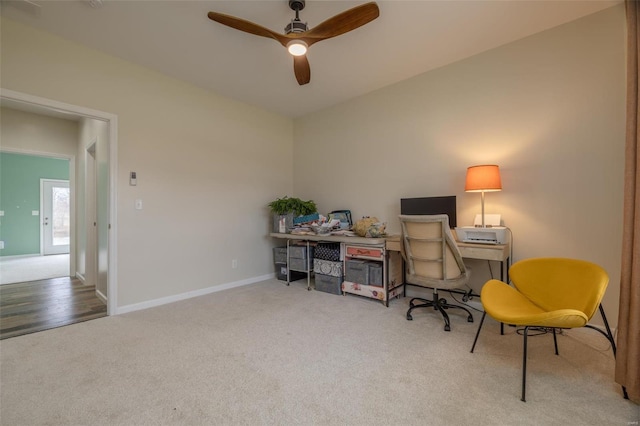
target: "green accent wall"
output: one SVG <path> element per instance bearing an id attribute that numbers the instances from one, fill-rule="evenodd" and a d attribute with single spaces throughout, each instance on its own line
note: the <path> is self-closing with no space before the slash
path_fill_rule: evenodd
<path id="1" fill-rule="evenodd" d="M 69 160 L 10 153 L 0 153 L 0 210 L 4 212 L 4 216 L 0 216 L 0 240 L 4 242 L 4 249 L 0 251 L 0 256 L 10 256 L 40 253 L 40 216 L 33 216 L 31 211 L 36 210 L 40 211 L 40 178 L 50 179 L 69 180 Z"/>

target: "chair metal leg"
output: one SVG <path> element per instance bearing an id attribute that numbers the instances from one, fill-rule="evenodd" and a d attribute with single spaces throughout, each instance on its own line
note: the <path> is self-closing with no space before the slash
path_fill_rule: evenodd
<path id="1" fill-rule="evenodd" d="M 616 358 L 617 351 L 615 341 L 605 314 L 602 304 L 599 304 L 599 310 L 601 315 L 606 329 L 606 333 L 600 329 L 588 324 L 585 327 L 593 329 L 599 332 L 605 336 L 609 341 L 611 345 L 614 358 Z M 622 386 L 623 395 L 624 399 L 629 399 L 625 386 Z"/>
<path id="2" fill-rule="evenodd" d="M 449 317 L 444 308 L 441 302 L 445 302 L 443 303 L 446 304 L 446 301 L 443 299 L 438 300 L 440 301 L 434 302 L 434 309 L 438 309 L 441 314 L 445 322 L 444 331 L 450 331 L 450 321 Z"/>
<path id="3" fill-rule="evenodd" d="M 407 320 L 411 320 L 413 319 L 411 313 L 415 308 L 428 307 L 432 306 L 432 301 L 427 300 L 420 298 L 412 298 L 410 301 L 410 307 L 406 314 L 406 316 Z M 420 302 L 422 303 L 420 304 L 413 304 L 416 300 Z"/>
<path id="4" fill-rule="evenodd" d="M 556 332 L 556 328 L 552 328 L 553 334 L 554 344 L 555 350 L 555 354 L 558 355 L 559 355 L 557 341 Z"/>
<path id="5" fill-rule="evenodd" d="M 446 311 L 448 309 L 459 309 L 464 310 L 467 314 L 467 322 L 473 322 L 473 317 L 470 311 L 464 307 L 456 305 L 449 304 L 445 298 L 439 298 L 437 289 L 434 289 L 433 294 L 433 300 L 428 300 L 420 298 L 414 298 L 410 300 L 410 307 L 406 314 L 407 320 L 413 320 L 411 313 L 415 308 L 431 307 L 436 311 L 440 311 L 445 323 L 444 330 L 449 332 L 451 328 L 449 316 Z M 413 304 L 416 300 L 421 302 L 421 304 Z"/>
<path id="6" fill-rule="evenodd" d="M 529 326 L 525 326 L 523 333 L 523 362 L 522 385 L 522 392 L 521 401 L 526 402 L 525 396 L 526 384 L 526 373 L 527 351 L 527 338 Z"/>
<path id="7" fill-rule="evenodd" d="M 609 340 L 612 346 L 612 350 L 614 355 L 614 359 L 616 357 L 616 353 L 617 351 L 615 342 L 608 322 L 603 308 L 601 304 L 599 306 L 599 310 L 603 319 L 604 324 L 607 332 L 606 336 Z M 602 330 L 597 329 L 600 331 Z"/>
<path id="8" fill-rule="evenodd" d="M 474 349 L 478 339 L 486 314 L 484 311 L 481 319 L 479 325 L 474 341 L 470 352 L 473 353 Z"/>

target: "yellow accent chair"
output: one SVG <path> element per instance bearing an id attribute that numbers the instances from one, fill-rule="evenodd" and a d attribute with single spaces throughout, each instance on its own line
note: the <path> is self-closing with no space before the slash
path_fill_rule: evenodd
<path id="1" fill-rule="evenodd" d="M 533 328 L 552 329 L 556 356 L 558 353 L 556 329 L 566 329 L 582 327 L 592 328 L 605 336 L 611 344 L 614 355 L 616 351 L 615 342 L 603 309 L 601 302 L 609 281 L 608 275 L 604 269 L 593 263 L 581 260 L 562 258 L 531 258 L 514 263 L 509 271 L 513 287 L 501 281 L 493 279 L 485 283 L 481 291 L 481 300 L 484 310 L 471 350 L 473 354 L 486 314 L 501 323 L 501 335 L 503 323 L 523 328 L 523 357 L 521 401 L 525 402 L 527 349 L 527 334 Z M 607 332 L 588 324 L 597 309 L 600 312 Z M 626 391 L 623 386 L 623 392 L 626 399 Z"/>
<path id="2" fill-rule="evenodd" d="M 461 254 L 449 227 L 449 220 L 447 215 L 399 215 L 402 230 L 401 243 L 401 252 L 404 259 L 406 268 L 405 284 L 413 285 L 433 289 L 433 301 L 420 298 L 412 298 L 406 316 L 407 320 L 413 320 L 411 313 L 416 308 L 432 308 L 439 311 L 443 317 L 445 322 L 444 331 L 450 331 L 450 320 L 446 310 L 454 308 L 466 311 L 468 322 L 473 322 L 473 316 L 469 310 L 461 306 L 448 303 L 446 299 L 439 297 L 438 290 L 451 290 L 461 288 L 468 284 L 470 274 L 462 260 Z"/>

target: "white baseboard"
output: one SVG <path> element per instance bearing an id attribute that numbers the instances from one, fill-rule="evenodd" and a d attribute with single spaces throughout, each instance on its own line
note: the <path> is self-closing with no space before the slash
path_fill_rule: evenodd
<path id="1" fill-rule="evenodd" d="M 107 297 L 103 293 L 96 289 L 95 293 L 99 300 L 100 299 L 106 306 L 107 302 Z"/>
<path id="2" fill-rule="evenodd" d="M 115 314 L 116 315 L 127 313 L 150 308 L 195 297 L 243 286 L 252 284 L 274 278 L 276 273 L 269 274 L 238 281 L 227 283 L 206 288 L 175 295 L 133 304 L 117 307 Z"/>
<path id="3" fill-rule="evenodd" d="M 85 276 L 78 272 L 76 272 L 75 277 L 79 279 L 83 284 L 84 285 L 86 285 L 86 281 Z"/>

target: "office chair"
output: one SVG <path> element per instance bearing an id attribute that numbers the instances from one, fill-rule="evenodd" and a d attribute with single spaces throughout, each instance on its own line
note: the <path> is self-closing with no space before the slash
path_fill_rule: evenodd
<path id="1" fill-rule="evenodd" d="M 525 402 L 527 347 L 528 332 L 534 327 L 552 329 L 556 356 L 558 353 L 556 328 L 565 329 L 583 327 L 591 328 L 603 334 L 609 341 L 615 357 L 616 347 L 601 301 L 609 281 L 606 271 L 596 264 L 580 260 L 560 258 L 533 258 L 516 262 L 509 271 L 513 287 L 501 281 L 493 279 L 484 284 L 481 293 L 481 300 L 484 310 L 471 350 L 473 354 L 486 314 L 502 323 L 523 327 L 523 356 L 521 401 Z M 601 315 L 607 332 L 588 324 L 598 308 Z M 627 399 L 626 390 L 623 386 L 623 393 Z"/>
<path id="2" fill-rule="evenodd" d="M 433 301 L 415 297 L 410 300 L 410 307 L 406 314 L 407 320 L 413 320 L 411 313 L 415 308 L 432 308 L 439 311 L 443 317 L 445 322 L 444 331 L 450 331 L 450 320 L 446 310 L 452 308 L 464 310 L 468 315 L 467 322 L 473 322 L 473 317 L 470 311 L 462 306 L 449 304 L 446 299 L 439 297 L 438 290 L 448 290 L 460 288 L 466 286 L 469 280 L 469 272 L 462 261 L 462 257 L 449 228 L 447 215 L 399 215 L 402 230 L 401 243 L 401 251 L 406 264 L 406 284 L 433 289 Z"/>

